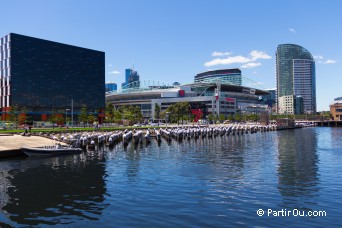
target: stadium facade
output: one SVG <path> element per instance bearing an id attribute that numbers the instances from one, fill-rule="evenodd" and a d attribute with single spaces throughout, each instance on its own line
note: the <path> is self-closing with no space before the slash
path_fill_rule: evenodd
<path id="1" fill-rule="evenodd" d="M 201 109 L 204 114 L 204 119 L 210 114 L 218 115 L 222 114 L 226 116 L 233 115 L 239 113 L 258 112 L 267 110 L 267 104 L 262 101 L 262 96 L 270 94 L 266 90 L 252 88 L 240 85 L 235 85 L 229 82 L 217 80 L 214 82 L 198 82 L 176 86 L 174 85 L 148 85 L 144 87 L 124 90 L 110 93 L 106 93 L 106 101 L 112 103 L 116 108 L 127 105 L 140 107 L 145 118 L 154 119 L 155 113 L 155 104 L 159 104 L 163 113 L 170 105 L 182 102 L 188 102 L 191 109 Z"/>

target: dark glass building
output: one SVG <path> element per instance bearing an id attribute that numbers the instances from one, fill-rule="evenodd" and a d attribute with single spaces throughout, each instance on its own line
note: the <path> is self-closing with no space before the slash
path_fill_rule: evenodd
<path id="1" fill-rule="evenodd" d="M 103 52 L 35 38 L 12 33 L 0 39 L 0 74 L 1 81 L 0 88 L 0 106 L 3 113 L 13 106 L 28 108 L 28 114 L 34 117 L 34 120 L 39 120 L 52 113 L 64 113 L 66 109 L 71 109 L 72 102 L 75 116 L 84 104 L 88 110 L 97 112 L 105 107 L 105 53 Z"/>
<path id="2" fill-rule="evenodd" d="M 220 70 L 217 70 L 204 72 L 196 75 L 194 80 L 196 83 L 199 82 L 215 82 L 219 80 L 223 83 L 235 85 L 240 86 L 242 85 L 242 81 L 241 70 L 239 69 L 224 69 Z"/>
<path id="3" fill-rule="evenodd" d="M 280 97 L 293 95 L 296 96 L 301 96 L 303 100 L 304 113 L 316 113 L 316 101 L 315 62 L 313 57 L 309 51 L 302 47 L 298 45 L 292 44 L 282 44 L 278 45 L 276 53 L 276 69 L 277 91 L 277 101 L 279 101 Z M 283 108 L 278 105 L 278 110 L 287 110 Z"/>

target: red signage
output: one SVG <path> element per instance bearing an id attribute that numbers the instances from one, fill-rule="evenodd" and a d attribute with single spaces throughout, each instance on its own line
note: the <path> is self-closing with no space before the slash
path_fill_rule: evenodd
<path id="1" fill-rule="evenodd" d="M 184 97 L 185 95 L 185 91 L 183 90 L 179 90 L 179 97 Z"/>
<path id="2" fill-rule="evenodd" d="M 233 102 L 236 100 L 233 98 L 224 98 L 228 101 Z"/>
<path id="3" fill-rule="evenodd" d="M 198 122 L 199 118 L 200 120 L 203 115 L 203 111 L 200 109 L 191 109 L 192 114 L 195 115 L 194 122 Z"/>

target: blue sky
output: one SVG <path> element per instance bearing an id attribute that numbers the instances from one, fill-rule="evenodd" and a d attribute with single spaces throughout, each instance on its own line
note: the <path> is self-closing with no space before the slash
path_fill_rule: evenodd
<path id="1" fill-rule="evenodd" d="M 11 32 L 102 51 L 106 52 L 106 81 L 115 81 L 120 85 L 124 80 L 124 69 L 134 66 L 139 73 L 141 80 L 157 80 L 167 82 L 177 81 L 183 83 L 192 82 L 195 74 L 209 70 L 240 67 L 243 76 L 261 84 L 265 88 L 275 88 L 275 52 L 278 44 L 291 43 L 303 46 L 316 58 L 316 78 L 318 111 L 329 109 L 329 105 L 335 97 L 342 96 L 342 26 L 342 1 L 322 0 L 311 1 L 305 0 L 270 1 L 266 0 L 253 1 L 241 0 L 237 1 L 221 0 L 181 0 L 123 0 L 119 1 L 100 0 L 60 0 L 56 1 L 36 0 L 25 1 L 13 0 L 1 0 L 0 37 Z"/>

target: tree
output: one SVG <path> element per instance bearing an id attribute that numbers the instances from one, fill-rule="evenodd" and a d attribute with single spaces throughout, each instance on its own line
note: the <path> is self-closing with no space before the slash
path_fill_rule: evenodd
<path id="1" fill-rule="evenodd" d="M 83 105 L 80 111 L 79 117 L 79 121 L 83 122 L 83 126 L 85 129 L 85 124 L 88 120 L 88 111 L 86 105 Z"/>
<path id="2" fill-rule="evenodd" d="M 224 114 L 220 114 L 219 117 L 219 119 L 221 123 L 226 119 Z"/>
<path id="3" fill-rule="evenodd" d="M 13 105 L 10 109 L 9 113 L 8 111 L 9 119 L 10 121 L 14 123 L 16 130 L 17 128 L 17 126 L 19 118 L 19 107 L 17 105 Z"/>
<path id="4" fill-rule="evenodd" d="M 111 102 L 107 102 L 106 104 L 105 117 L 105 121 L 108 122 L 114 122 L 114 114 L 116 110 L 115 109 L 115 108 Z"/>
<path id="5" fill-rule="evenodd" d="M 180 119 L 185 120 L 183 119 L 188 119 L 188 115 L 190 115 L 191 114 L 190 109 L 189 103 L 187 102 L 178 102 L 180 103 L 173 104 L 168 107 L 166 111 L 170 113 L 169 117 L 170 117 L 171 122 L 178 122 Z"/>
<path id="6" fill-rule="evenodd" d="M 156 120 L 157 118 L 159 122 L 161 109 L 159 105 L 160 104 L 155 103 L 155 108 L 154 106 L 155 111 L 155 115 L 154 117 Z"/>
<path id="7" fill-rule="evenodd" d="M 55 123 L 58 123 L 59 124 L 64 122 L 64 119 L 62 115 L 60 114 L 51 114 L 48 119 L 48 121 L 52 123 L 53 128 L 54 130 Z"/>
<path id="8" fill-rule="evenodd" d="M 228 119 L 231 123 L 234 119 L 234 116 L 232 114 L 228 116 Z"/>
<path id="9" fill-rule="evenodd" d="M 122 119 L 123 117 L 122 112 L 118 111 L 120 110 L 115 110 L 113 114 L 113 120 L 115 123 L 119 123 Z"/>
<path id="10" fill-rule="evenodd" d="M 89 114 L 91 115 L 88 115 L 88 117 L 87 121 L 91 124 L 93 124 L 96 120 L 97 119 L 93 114 Z"/>
<path id="11" fill-rule="evenodd" d="M 209 114 L 207 117 L 209 121 L 210 124 L 214 119 L 214 115 L 213 114 Z"/>
<path id="12" fill-rule="evenodd" d="M 139 106 L 134 106 L 133 109 L 134 122 L 140 122 L 142 120 L 143 116 L 141 110 Z"/>

